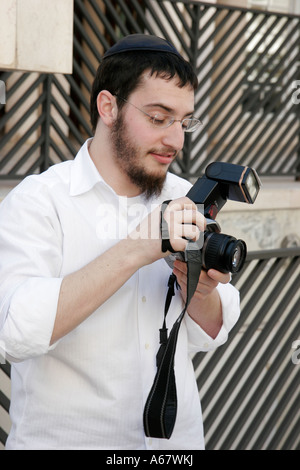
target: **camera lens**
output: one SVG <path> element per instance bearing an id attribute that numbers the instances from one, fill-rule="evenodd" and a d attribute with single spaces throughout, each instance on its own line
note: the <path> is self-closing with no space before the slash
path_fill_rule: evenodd
<path id="1" fill-rule="evenodd" d="M 239 243 L 235 248 L 235 249 L 232 256 L 232 266 L 235 270 L 236 269 L 240 266 L 242 254 L 242 247 Z"/>
<path id="2" fill-rule="evenodd" d="M 245 242 L 242 240 L 238 240 L 231 236 L 224 234 L 204 232 L 204 243 L 202 253 L 202 259 L 203 267 L 208 270 L 212 268 L 224 273 L 229 273 L 227 272 L 235 273 L 241 270 L 245 262 L 247 250 Z"/>

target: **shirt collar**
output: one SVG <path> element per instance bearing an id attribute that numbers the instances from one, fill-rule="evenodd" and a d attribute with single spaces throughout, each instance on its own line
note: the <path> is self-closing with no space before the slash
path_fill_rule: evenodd
<path id="1" fill-rule="evenodd" d="M 98 171 L 90 156 L 88 148 L 92 138 L 86 140 L 74 159 L 71 171 L 70 188 L 69 192 L 70 196 L 77 196 L 85 193 L 91 190 L 96 184 L 100 184 L 110 190 L 114 194 L 116 194 L 112 188 L 106 183 Z M 175 190 L 178 181 L 168 171 L 166 181 L 161 194 L 158 200 L 163 200 L 172 198 L 173 191 Z"/>
<path id="2" fill-rule="evenodd" d="M 96 168 L 89 154 L 88 147 L 92 139 L 93 138 L 89 138 L 83 145 L 77 154 L 73 162 L 71 170 L 70 188 L 69 192 L 70 196 L 75 196 L 83 194 L 87 192 L 93 188 L 97 183 L 101 183 L 106 184 Z"/>

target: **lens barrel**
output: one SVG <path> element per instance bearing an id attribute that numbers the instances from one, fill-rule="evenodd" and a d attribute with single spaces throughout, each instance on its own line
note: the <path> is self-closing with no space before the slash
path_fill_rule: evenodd
<path id="1" fill-rule="evenodd" d="M 239 240 L 229 235 L 212 232 L 204 232 L 204 243 L 202 251 L 202 259 L 203 267 L 207 270 L 212 268 L 224 273 L 229 273 L 227 272 L 235 273 L 241 270 L 244 264 L 246 258 L 247 250 L 246 244 L 243 240 Z"/>

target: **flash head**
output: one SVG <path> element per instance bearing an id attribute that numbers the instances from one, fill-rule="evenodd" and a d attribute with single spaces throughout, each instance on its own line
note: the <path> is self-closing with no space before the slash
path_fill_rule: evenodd
<path id="1" fill-rule="evenodd" d="M 244 176 L 243 182 L 241 184 L 244 189 L 245 195 L 247 199 L 247 202 L 253 204 L 256 199 L 257 196 L 261 186 L 261 182 L 255 170 L 250 168 L 247 168 L 247 170 Z"/>
<path id="2" fill-rule="evenodd" d="M 228 186 L 228 199 L 253 204 L 257 196 L 261 186 L 261 182 L 255 170 L 251 168 L 224 162 L 212 162 L 206 169 L 205 173 L 206 177 L 222 184 Z"/>
<path id="3" fill-rule="evenodd" d="M 246 166 L 242 166 L 224 162 L 213 162 L 207 167 L 204 175 L 198 179 L 188 192 L 186 196 L 196 204 L 201 206 L 200 210 L 204 210 L 204 215 L 206 219 L 206 229 L 204 233 L 204 242 L 202 250 L 202 264 L 205 269 L 213 268 L 225 273 L 230 272 L 235 273 L 241 270 L 244 264 L 247 253 L 247 246 L 243 240 L 238 240 L 231 236 L 221 233 L 221 228 L 215 219 L 218 213 L 229 199 L 235 201 L 253 204 L 257 196 L 261 186 L 260 180 L 255 170 Z M 173 264 L 175 259 L 185 260 L 184 253 L 173 253 L 164 259 L 173 270 Z"/>
<path id="4" fill-rule="evenodd" d="M 214 219 L 219 211 L 224 205 L 228 199 L 233 201 L 244 202 L 249 204 L 253 204 L 257 196 L 261 186 L 261 182 L 255 170 L 249 167 L 223 162 L 213 162 L 206 167 L 205 175 L 199 178 L 187 194 L 188 197 L 197 204 L 204 204 L 204 216 Z"/>

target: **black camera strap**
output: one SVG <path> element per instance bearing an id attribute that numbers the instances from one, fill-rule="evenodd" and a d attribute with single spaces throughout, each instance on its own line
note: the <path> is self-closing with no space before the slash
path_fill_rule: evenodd
<path id="1" fill-rule="evenodd" d="M 196 242 L 189 241 L 185 251 L 185 260 L 187 264 L 187 296 L 184 308 L 174 324 L 168 338 L 168 331 L 166 327 L 166 317 L 173 295 L 175 295 L 175 287 L 176 277 L 173 273 L 169 279 L 168 287 L 169 287 L 166 299 L 163 325 L 160 331 L 160 347 L 156 357 L 157 365 L 157 370 L 156 375 L 145 405 L 143 418 L 144 422 L 144 429 L 147 437 L 165 438 L 169 439 L 173 431 L 176 419 L 177 411 L 177 397 L 174 367 L 174 360 L 179 330 L 182 320 L 196 289 L 201 271 L 202 263 L 202 259 L 201 250 Z M 161 230 L 162 238 L 162 248 L 165 252 L 163 245 L 164 237 L 168 235 L 167 227 L 163 227 L 164 231 Z M 166 208 L 169 201 L 162 206 L 161 220 L 163 218 L 163 207 Z M 169 245 L 174 252 L 168 239 L 167 247 Z M 161 227 L 164 225 L 162 220 Z"/>

